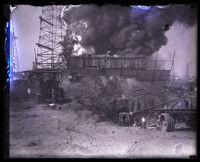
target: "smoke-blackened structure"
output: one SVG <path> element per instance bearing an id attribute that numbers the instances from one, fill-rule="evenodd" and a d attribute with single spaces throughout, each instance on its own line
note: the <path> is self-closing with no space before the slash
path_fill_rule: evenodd
<path id="1" fill-rule="evenodd" d="M 70 10 L 66 10 L 63 18 L 66 22 L 70 21 L 75 22 L 81 21 L 87 23 L 87 30 L 81 33 L 82 39 L 80 42 L 81 45 L 86 48 L 93 47 L 97 54 L 104 54 L 108 51 L 111 51 L 113 53 L 123 55 L 129 54 L 134 55 L 140 55 L 140 54 L 148 56 L 159 50 L 162 46 L 167 44 L 167 38 L 165 35 L 165 33 L 175 21 L 185 24 L 187 26 L 193 25 L 196 19 L 196 8 L 192 7 L 188 5 L 172 5 L 165 8 L 161 7 L 153 6 L 148 9 L 143 9 L 136 6 L 127 7 L 123 7 L 118 5 L 107 5 L 99 7 L 95 5 L 80 5 L 82 6 L 71 8 Z"/>

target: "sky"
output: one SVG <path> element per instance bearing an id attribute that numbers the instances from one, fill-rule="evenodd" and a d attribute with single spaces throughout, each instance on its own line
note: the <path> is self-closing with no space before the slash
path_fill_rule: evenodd
<path id="1" fill-rule="evenodd" d="M 32 69 L 34 58 L 35 60 L 34 48 L 37 48 L 36 43 L 38 42 L 39 38 L 40 27 L 39 16 L 41 16 L 42 7 L 36 7 L 28 5 L 19 5 L 15 10 L 14 8 L 13 17 L 13 21 L 15 34 L 17 37 L 16 41 L 18 54 L 19 64 L 20 71 L 30 70 Z"/>
<path id="2" fill-rule="evenodd" d="M 168 39 L 168 43 L 164 46 L 162 46 L 158 52 L 159 53 L 158 58 L 171 59 L 175 49 L 175 74 L 181 77 L 185 77 L 186 69 L 188 63 L 190 77 L 196 74 L 196 67 L 197 63 L 196 59 L 197 53 L 197 24 L 195 24 L 191 27 L 186 27 L 182 24 L 175 22 L 166 33 L 165 33 Z M 36 7 L 28 5 L 18 5 L 16 9 L 14 10 L 13 15 L 13 19 L 15 34 L 18 38 L 16 41 L 19 61 L 20 71 L 30 70 L 32 69 L 34 58 L 35 60 L 34 48 L 37 49 L 36 43 L 38 42 L 39 38 L 40 26 L 39 17 L 41 14 L 42 7 Z"/>

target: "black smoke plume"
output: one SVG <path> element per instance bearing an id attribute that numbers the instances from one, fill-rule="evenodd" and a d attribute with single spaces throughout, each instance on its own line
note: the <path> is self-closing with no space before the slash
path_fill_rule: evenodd
<path id="1" fill-rule="evenodd" d="M 96 54 L 105 54 L 108 50 L 115 54 L 126 54 L 127 50 L 132 55 L 144 54 L 142 55 L 150 55 L 159 50 L 162 46 L 167 44 L 167 38 L 165 35 L 165 33 L 175 21 L 185 24 L 187 26 L 191 26 L 195 23 L 196 19 L 196 8 L 192 7 L 188 5 L 172 5 L 168 7 L 164 8 L 160 8 L 156 6 L 153 6 L 149 9 L 142 9 L 136 6 L 128 7 L 124 7 L 116 5 L 107 5 L 100 7 L 93 5 L 82 5 L 79 7 L 73 7 L 69 10 L 65 11 L 63 19 L 66 21 L 77 22 L 81 20 L 87 23 L 87 30 L 81 34 L 82 38 L 80 44 L 86 48 L 90 47 L 94 47 Z"/>

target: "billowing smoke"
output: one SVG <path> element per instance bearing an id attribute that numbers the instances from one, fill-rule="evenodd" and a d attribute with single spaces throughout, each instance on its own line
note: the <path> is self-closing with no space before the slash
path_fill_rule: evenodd
<path id="1" fill-rule="evenodd" d="M 188 78 L 186 77 L 193 78 L 191 77 L 198 75 L 196 74 L 197 66 L 197 28 L 198 30 L 197 23 L 196 23 L 192 26 L 188 28 L 184 25 L 179 23 L 180 22 L 175 22 L 172 26 L 169 31 L 167 31 L 165 35 L 167 36 L 168 40 L 168 42 L 166 46 L 162 46 L 158 52 L 158 60 L 172 60 L 174 52 L 175 52 L 174 63 L 174 72 L 175 76 L 177 76 L 181 78 Z M 167 61 L 169 62 L 163 63 L 164 62 L 159 63 L 159 68 L 164 69 L 166 68 L 169 69 L 171 68 L 171 62 Z M 156 57 L 156 53 L 150 57 Z M 188 72 L 187 70 L 188 67 Z"/>
<path id="2" fill-rule="evenodd" d="M 82 38 L 80 43 L 83 47 L 88 48 L 94 47 L 96 54 L 105 54 L 108 50 L 115 54 L 126 54 L 126 53 L 134 55 L 142 54 L 145 55 L 151 55 L 160 49 L 162 46 L 167 44 L 167 38 L 165 35 L 165 33 L 175 21 L 179 22 L 189 27 L 193 25 L 196 19 L 196 8 L 190 6 L 180 5 L 172 5 L 166 8 L 153 6 L 147 9 L 147 8 L 143 9 L 136 6 L 126 7 L 119 6 L 115 5 L 107 5 L 100 7 L 93 5 L 81 5 L 81 6 L 72 8 L 65 11 L 63 19 L 67 22 L 69 21 L 74 22 L 82 21 L 87 23 L 87 29 L 81 34 Z"/>

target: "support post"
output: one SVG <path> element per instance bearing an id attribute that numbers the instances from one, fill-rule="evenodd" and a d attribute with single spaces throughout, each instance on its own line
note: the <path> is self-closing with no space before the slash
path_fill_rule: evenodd
<path id="1" fill-rule="evenodd" d="M 154 83 L 155 78 L 155 74 L 157 67 L 157 61 L 158 53 L 157 51 L 156 58 L 154 66 L 153 74 L 152 83 Z"/>

